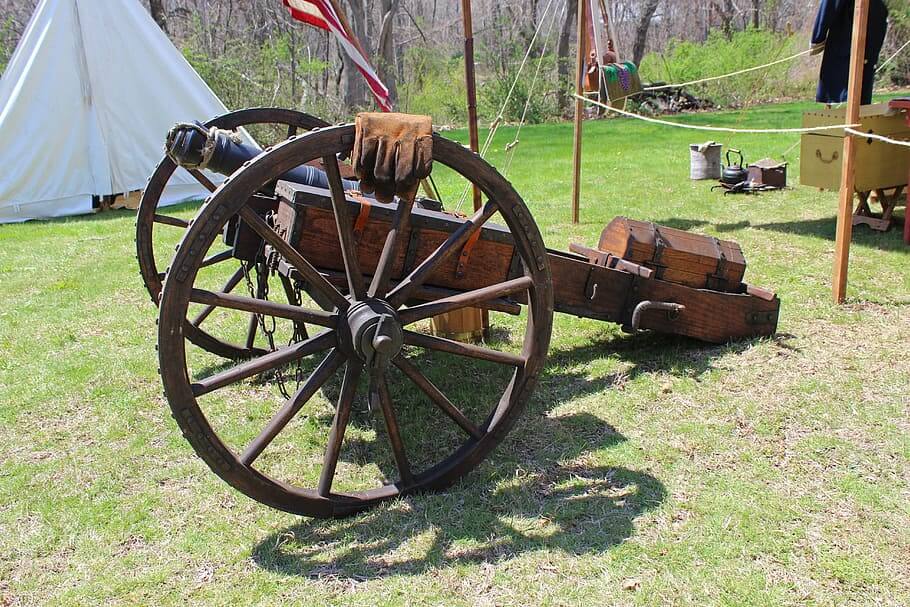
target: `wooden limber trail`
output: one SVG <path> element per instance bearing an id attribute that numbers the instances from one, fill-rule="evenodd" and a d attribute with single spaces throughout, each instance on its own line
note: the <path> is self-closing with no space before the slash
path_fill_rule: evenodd
<path id="1" fill-rule="evenodd" d="M 597 249 L 573 244 L 570 252 L 546 250 L 552 277 L 555 312 L 621 324 L 627 331 L 648 330 L 686 336 L 713 343 L 723 343 L 730 340 L 771 335 L 776 331 L 780 301 L 773 293 L 741 282 L 746 263 L 737 244 L 620 217 L 606 228 Z M 329 190 L 283 181 L 276 186 L 278 201 L 275 230 L 342 289 L 344 285 L 344 267 Z M 436 268 L 416 298 L 428 300 L 503 283 L 524 275 L 509 230 L 488 222 L 481 230 L 479 239 L 469 241 L 454 255 Z M 392 280 L 401 280 L 469 219 L 451 214 L 414 207 L 402 249 L 393 266 Z M 353 220 L 360 268 L 368 276 L 374 272 L 397 206 L 349 194 L 347 200 Z M 490 309 L 518 314 L 524 297 L 519 294 L 478 304 Z M 293 270 L 274 253 L 271 262 L 279 272 L 293 274 Z M 625 254 L 617 252 L 617 238 L 630 243 Z M 652 245 L 637 232 L 653 232 Z"/>

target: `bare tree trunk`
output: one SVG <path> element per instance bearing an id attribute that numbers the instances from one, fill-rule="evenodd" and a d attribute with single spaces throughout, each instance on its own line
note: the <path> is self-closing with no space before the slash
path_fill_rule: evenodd
<path id="1" fill-rule="evenodd" d="M 382 18 L 379 37 L 378 62 L 378 74 L 388 89 L 393 102 L 397 102 L 396 67 L 394 36 L 394 21 L 399 4 L 399 0 L 382 0 Z"/>
<path id="2" fill-rule="evenodd" d="M 570 69 L 574 64 L 569 55 L 570 51 L 570 38 L 577 13 L 577 0 L 567 0 L 567 7 L 564 21 L 560 33 L 557 46 L 557 74 L 559 107 L 561 112 L 566 112 L 569 105 L 568 89 Z"/>
<path id="3" fill-rule="evenodd" d="M 164 4 L 164 0 L 149 0 L 150 10 L 151 15 L 154 20 L 165 33 L 168 33 L 167 18 L 167 13 Z"/>
<path id="4" fill-rule="evenodd" d="M 366 86 L 362 76 L 354 63 L 346 53 L 341 51 L 343 66 L 342 76 L 344 91 L 343 97 L 346 108 L 349 111 L 357 107 L 365 106 L 367 102 Z M 349 14 L 351 18 L 349 23 L 354 35 L 363 43 L 366 30 L 366 13 L 365 0 L 347 0 L 350 7 Z"/>
<path id="5" fill-rule="evenodd" d="M 753 19 L 752 24 L 755 29 L 759 29 L 760 25 L 761 0 L 753 0 Z"/>
<path id="6" fill-rule="evenodd" d="M 719 0 L 714 2 L 713 7 L 717 13 L 722 23 L 722 28 L 727 39 L 731 39 L 733 31 L 733 21 L 735 17 L 736 6 L 734 5 L 732 0 L 724 0 L 722 4 Z"/>
<path id="7" fill-rule="evenodd" d="M 654 15 L 658 7 L 660 0 L 645 0 L 645 2 L 635 32 L 632 55 L 633 55 L 633 62 L 637 65 L 639 65 L 644 55 L 646 47 L 648 32 Z"/>

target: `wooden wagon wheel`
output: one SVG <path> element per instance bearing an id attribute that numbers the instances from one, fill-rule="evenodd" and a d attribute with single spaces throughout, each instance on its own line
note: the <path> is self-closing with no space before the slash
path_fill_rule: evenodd
<path id="1" fill-rule="evenodd" d="M 505 436 L 532 393 L 545 361 L 552 327 L 553 304 L 551 279 L 544 244 L 530 213 L 519 195 L 493 167 L 458 143 L 434 135 L 434 159 L 478 186 L 489 201 L 434 251 L 419 256 L 413 270 L 396 283 L 390 280 L 396 258 L 403 252 L 411 205 L 402 202 L 392 221 L 374 276 L 362 276 L 349 214 L 337 169 L 336 155 L 350 152 L 354 134 L 352 125 L 317 130 L 285 141 L 253 160 L 223 183 L 200 211 L 182 239 L 166 280 L 160 305 L 158 345 L 162 381 L 174 417 L 194 449 L 219 476 L 246 495 L 275 508 L 316 517 L 343 516 L 406 493 L 445 488 L 477 466 Z M 321 310 L 279 305 L 240 297 L 220 297 L 196 288 L 194 282 L 208 248 L 228 218 L 237 213 L 332 303 Z M 301 162 L 323 157 L 332 188 L 333 209 L 346 272 L 346 287 L 336 288 L 246 203 L 258 188 Z M 251 310 L 321 326 L 321 333 L 215 373 L 195 373 L 186 341 L 185 320 L 190 302 L 211 302 L 221 306 Z M 451 258 L 484 223 L 497 213 L 508 224 L 522 268 L 518 278 L 423 304 L 410 305 L 410 296 L 440 264 Z M 519 293 L 527 303 L 511 335 L 519 334 L 499 348 L 458 343 L 416 331 L 414 323 L 437 314 Z M 242 384 L 246 379 L 301 359 L 308 363 L 311 374 L 289 398 L 263 409 L 261 384 Z M 320 391 L 345 366 L 336 404 L 318 403 Z M 357 405 L 365 395 L 370 412 L 367 425 L 358 425 L 364 413 Z M 256 409 L 262 419 L 246 425 Z M 303 433 L 301 438 L 284 437 L 293 432 Z"/>
<path id="2" fill-rule="evenodd" d="M 169 181 L 179 167 L 166 155 L 156 168 L 143 192 L 137 214 L 135 244 L 140 274 L 153 302 L 157 306 L 161 293 L 164 273 L 157 263 L 155 253 L 156 225 L 164 226 L 168 229 L 186 230 L 187 221 L 158 212 L 161 198 Z M 203 124 L 207 128 L 214 127 L 227 130 L 232 130 L 259 125 L 270 125 L 281 127 L 285 139 L 300 132 L 327 126 L 325 121 L 305 113 L 288 109 L 263 107 L 238 110 L 217 117 Z M 188 319 L 187 336 L 192 342 L 219 356 L 235 359 L 246 358 L 255 353 L 249 337 L 243 345 L 231 343 L 213 335 L 198 326 L 205 318 Z M 242 283 L 245 278 L 239 261 L 223 253 L 207 261 L 208 265 L 221 264 L 225 267 L 225 280 L 223 291 L 229 292 Z M 190 174 L 202 185 L 211 192 L 217 187 L 200 171 L 191 169 Z M 248 324 L 250 332 L 255 331 L 252 318 Z"/>

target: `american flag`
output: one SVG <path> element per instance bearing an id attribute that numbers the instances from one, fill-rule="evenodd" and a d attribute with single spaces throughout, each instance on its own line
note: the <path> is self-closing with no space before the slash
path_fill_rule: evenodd
<path id="1" fill-rule="evenodd" d="M 284 5 L 288 8 L 293 18 L 318 28 L 324 29 L 334 34 L 343 49 L 352 60 L 366 80 L 372 94 L 383 111 L 390 112 L 392 108 L 388 90 L 379 78 L 353 34 L 348 32 L 330 0 L 283 0 Z"/>

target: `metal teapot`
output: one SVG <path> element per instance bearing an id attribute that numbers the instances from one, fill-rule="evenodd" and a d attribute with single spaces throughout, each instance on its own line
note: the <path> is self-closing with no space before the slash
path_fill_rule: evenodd
<path id="1" fill-rule="evenodd" d="M 735 185 L 748 180 L 748 171 L 744 166 L 744 156 L 740 150 L 730 148 L 726 153 L 726 158 L 727 164 L 723 169 L 721 182 L 728 185 Z M 739 162 L 735 165 L 731 159 L 731 153 L 739 157 Z"/>

